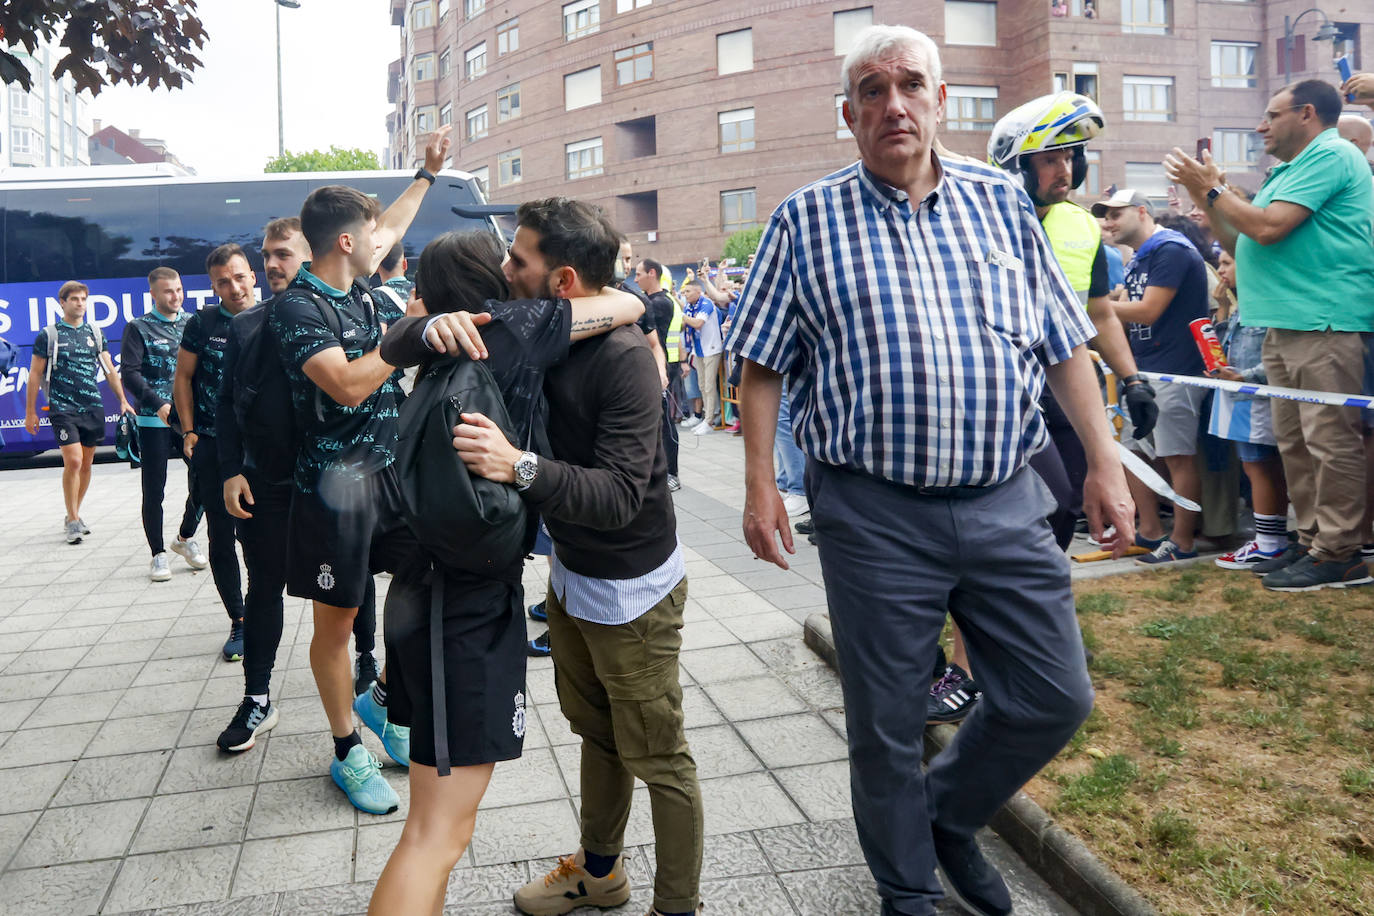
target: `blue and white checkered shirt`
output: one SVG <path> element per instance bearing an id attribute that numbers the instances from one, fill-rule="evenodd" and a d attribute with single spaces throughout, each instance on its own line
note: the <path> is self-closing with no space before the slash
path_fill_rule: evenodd
<path id="1" fill-rule="evenodd" d="M 1028 197 L 1001 170 L 975 163 L 940 160 L 942 175 L 935 189 L 914 208 L 906 193 L 883 184 L 858 162 L 793 193 L 773 212 L 746 282 L 727 342 L 729 351 L 787 376 L 794 427 L 804 452 L 818 460 L 913 486 L 982 486 L 1007 481 L 1049 438 L 1038 404 L 1046 379 L 1043 366 L 1061 361 L 1096 333 L 1054 257 Z"/>

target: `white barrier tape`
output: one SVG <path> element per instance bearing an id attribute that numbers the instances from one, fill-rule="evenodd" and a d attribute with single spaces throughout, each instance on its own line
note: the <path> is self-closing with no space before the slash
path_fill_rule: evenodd
<path id="1" fill-rule="evenodd" d="M 1169 382 L 1268 398 L 1275 398 L 1308 403 L 1365 408 L 1374 408 L 1374 397 L 1369 396 L 1329 392 L 1318 392 L 1243 382 L 1142 371 L 1138 374 L 1153 381 Z"/>

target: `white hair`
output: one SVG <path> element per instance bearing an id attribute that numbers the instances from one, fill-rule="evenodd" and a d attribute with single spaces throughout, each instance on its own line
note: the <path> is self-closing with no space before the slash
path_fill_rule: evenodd
<path id="1" fill-rule="evenodd" d="M 914 50 L 922 51 L 926 56 L 932 82 L 938 85 L 941 79 L 942 71 L 938 47 L 930 37 L 921 31 L 905 26 L 871 25 L 858 34 L 851 49 L 846 55 L 842 64 L 843 87 L 845 96 L 852 101 L 854 89 L 854 72 L 865 64 L 901 51 Z"/>

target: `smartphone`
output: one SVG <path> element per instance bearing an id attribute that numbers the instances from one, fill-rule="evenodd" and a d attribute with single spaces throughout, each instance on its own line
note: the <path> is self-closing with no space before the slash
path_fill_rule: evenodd
<path id="1" fill-rule="evenodd" d="M 1344 55 L 1335 59 L 1334 64 L 1340 75 L 1343 83 L 1349 80 L 1352 75 L 1352 71 L 1348 56 Z M 1344 99 L 1348 102 L 1354 102 L 1354 94 L 1346 94 Z"/>
<path id="2" fill-rule="evenodd" d="M 1202 155 L 1204 151 L 1211 152 L 1211 138 L 1201 138 L 1196 141 L 1195 157 L 1200 163 L 1202 160 Z"/>

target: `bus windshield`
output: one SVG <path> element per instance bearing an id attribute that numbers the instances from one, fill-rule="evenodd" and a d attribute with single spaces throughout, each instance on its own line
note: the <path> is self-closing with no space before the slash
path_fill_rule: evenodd
<path id="1" fill-rule="evenodd" d="M 385 209 L 414 181 L 412 173 L 395 171 L 266 175 L 240 180 L 177 177 L 101 178 L 99 169 L 89 169 L 79 179 L 14 181 L 12 171 L 0 180 L 0 335 L 18 348 L 19 356 L 0 382 L 0 453 L 32 453 L 55 447 L 41 392 L 38 397 L 40 429 L 33 437 L 23 427 L 32 344 L 37 335 L 62 317 L 56 292 L 65 281 L 78 280 L 89 286 L 87 320 L 101 330 L 117 367 L 124 324 L 153 309 L 146 277 L 153 268 L 166 265 L 181 274 L 188 312 L 217 304 L 204 266 L 207 255 L 217 246 L 231 241 L 245 248 L 258 278 L 258 301 L 270 297 L 260 257 L 262 227 L 273 219 L 297 214 L 306 195 L 321 185 L 348 184 L 377 199 Z M 454 213 L 484 203 L 477 181 L 466 173 L 444 170 L 428 193 L 403 242 L 412 272 L 425 245 L 436 236 L 452 230 L 500 231 L 493 219 Z M 118 403 L 101 377 L 107 421 L 107 443 L 112 443 Z"/>

